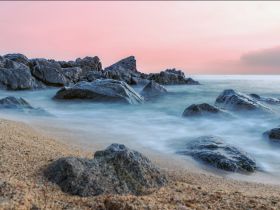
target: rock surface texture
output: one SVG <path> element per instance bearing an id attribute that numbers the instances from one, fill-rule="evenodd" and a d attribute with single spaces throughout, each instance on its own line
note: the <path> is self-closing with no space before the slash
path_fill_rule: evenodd
<path id="1" fill-rule="evenodd" d="M 124 82 L 115 80 L 108 79 L 100 80 L 99 79 L 92 82 L 80 82 L 70 87 L 64 87 L 58 91 L 54 97 L 56 99 L 84 99 L 91 100 L 97 102 L 118 102 L 132 104 L 137 104 L 141 103 L 145 100 L 128 85 Z"/>
<path id="2" fill-rule="evenodd" d="M 185 77 L 184 73 L 180 70 L 172 69 L 168 69 L 159 73 L 153 73 L 149 74 L 148 78 L 149 80 L 153 80 L 158 83 L 162 85 L 178 85 L 182 84 L 193 85 L 199 85 L 199 82 L 196 81 L 190 78 L 185 78 Z"/>
<path id="3" fill-rule="evenodd" d="M 265 136 L 269 138 L 271 140 L 275 142 L 279 142 L 280 144 L 280 128 L 274 128 L 270 130 L 265 132 L 264 135 Z"/>
<path id="4" fill-rule="evenodd" d="M 185 150 L 178 152 L 180 154 L 192 156 L 193 158 L 211 166 L 219 169 L 231 172 L 239 172 L 243 173 L 250 172 L 254 172 L 256 169 L 256 162 L 249 155 L 233 146 L 226 144 L 221 138 L 213 136 L 204 136 L 197 138 L 187 144 Z"/>
<path id="5" fill-rule="evenodd" d="M 102 151 L 97 151 L 95 154 L 93 159 L 85 159 L 72 157 L 60 158 L 49 165 L 45 171 L 45 176 L 51 181 L 59 185 L 63 191 L 74 195 L 85 196 L 94 196 L 102 194 L 125 194 L 142 195 L 152 188 L 158 188 L 166 184 L 167 182 L 166 178 L 155 165 L 152 164 L 150 160 L 137 151 L 131 150 L 125 146 L 120 144 L 113 144 Z"/>
<path id="6" fill-rule="evenodd" d="M 248 95 L 241 93 L 231 89 L 227 89 L 229 90 L 224 90 L 218 97 L 216 100 L 215 105 L 220 108 L 232 111 L 254 111 L 269 112 L 270 110 L 269 108 L 264 105 Z"/>
<path id="7" fill-rule="evenodd" d="M 214 106 L 210 105 L 206 103 L 201 103 L 203 104 L 193 104 L 185 109 L 182 115 L 184 117 L 201 117 L 205 116 L 216 117 L 230 117 L 230 114 Z"/>
<path id="8" fill-rule="evenodd" d="M 167 93 L 167 90 L 161 85 L 153 81 L 150 81 L 143 89 L 140 94 L 146 99 L 151 99 L 153 98 Z"/>

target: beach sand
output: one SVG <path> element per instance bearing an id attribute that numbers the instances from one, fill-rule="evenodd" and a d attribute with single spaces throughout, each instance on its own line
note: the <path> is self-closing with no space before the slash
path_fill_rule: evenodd
<path id="1" fill-rule="evenodd" d="M 167 162 L 159 157 L 147 154 L 167 175 L 170 181 L 168 185 L 145 196 L 136 196 L 126 195 L 122 196 L 112 195 L 104 195 L 100 196 L 83 198 L 66 194 L 61 191 L 59 187 L 45 180 L 42 173 L 45 167 L 52 161 L 64 156 L 92 157 L 93 153 L 77 145 L 67 143 L 57 138 L 44 134 L 26 124 L 18 122 L 0 119 L 0 209 L 106 209 L 119 210 L 123 209 L 127 210 L 142 209 L 176 209 L 180 210 L 191 209 L 280 209 L 280 187 L 276 185 L 272 185 L 250 182 L 239 181 L 221 177 L 207 173 L 203 173 L 190 167 L 182 168 L 170 167 L 165 165 L 172 165 L 172 160 Z"/>

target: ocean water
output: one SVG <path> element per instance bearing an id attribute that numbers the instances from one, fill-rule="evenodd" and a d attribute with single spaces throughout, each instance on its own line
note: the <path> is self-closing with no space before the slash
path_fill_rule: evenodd
<path id="1" fill-rule="evenodd" d="M 162 154 L 176 155 L 176 151 L 182 149 L 186 143 L 193 138 L 205 135 L 213 135 L 222 137 L 226 142 L 240 148 L 251 155 L 256 161 L 260 169 L 265 172 L 280 177 L 280 145 L 271 144 L 268 140 L 263 138 L 262 133 L 269 129 L 279 126 L 280 124 L 278 113 L 280 114 L 280 105 L 269 106 L 277 113 L 272 117 L 262 116 L 253 116 L 243 115 L 231 120 L 217 120 L 205 118 L 196 120 L 183 118 L 181 116 L 185 108 L 192 104 L 205 102 L 210 104 L 214 104 L 216 97 L 225 89 L 234 89 L 241 92 L 248 93 L 255 93 L 263 96 L 280 98 L 280 76 L 255 75 L 242 76 L 234 75 L 212 75 L 210 76 L 204 75 L 202 76 L 193 76 L 193 78 L 199 80 L 202 85 L 194 86 L 181 85 L 179 86 L 165 86 L 170 93 L 155 100 L 141 105 L 128 105 L 95 103 L 84 101 L 73 101 L 59 102 L 52 99 L 58 89 L 54 88 L 44 90 L 28 91 L 0 91 L 0 98 L 10 95 L 23 97 L 34 106 L 43 108 L 54 116 L 48 117 L 32 116 L 12 111 L 0 110 L 0 118 L 14 119 L 30 123 L 39 124 L 43 127 L 60 129 L 64 131 L 66 130 L 77 143 L 87 146 L 97 144 L 105 147 L 112 143 L 123 143 L 135 149 L 140 148 L 146 148 L 157 151 Z M 136 91 L 140 91 L 142 87 L 134 87 Z"/>

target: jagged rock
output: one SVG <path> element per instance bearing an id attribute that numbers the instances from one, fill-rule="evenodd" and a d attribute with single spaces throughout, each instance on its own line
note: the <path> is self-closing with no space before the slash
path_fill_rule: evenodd
<path id="1" fill-rule="evenodd" d="M 185 109 L 182 116 L 185 117 L 226 117 L 226 118 L 231 116 L 230 114 L 214 106 L 210 105 L 206 103 L 201 103 L 203 104 L 193 104 Z"/>
<path id="2" fill-rule="evenodd" d="M 129 57 L 125 58 L 110 66 L 104 69 L 104 74 L 106 78 L 118 80 L 126 82 L 128 84 L 133 85 L 138 83 L 141 78 L 141 73 L 137 71 L 136 65 L 136 61 L 133 55 Z"/>
<path id="3" fill-rule="evenodd" d="M 3 109 L 13 109 L 19 111 L 27 112 L 32 114 L 49 115 L 47 116 L 51 115 L 43 109 L 39 108 L 35 108 L 28 103 L 27 101 L 20 97 L 17 97 L 10 96 L 0 99 L 0 110 Z"/>
<path id="4" fill-rule="evenodd" d="M 247 154 L 239 149 L 233 146 L 226 144 L 221 138 L 213 136 L 203 136 L 198 138 L 197 138 L 187 144 L 184 150 L 177 152 L 180 154 L 192 156 L 193 158 L 211 166 L 220 169 L 227 171 L 234 172 L 254 172 L 256 169 L 256 163 L 253 158 L 252 158 Z"/>
<path id="5" fill-rule="evenodd" d="M 102 65 L 99 58 L 97 56 L 91 57 L 88 56 L 82 59 L 80 58 L 76 59 L 75 64 L 76 66 L 77 64 L 77 66 L 82 68 L 84 72 L 93 71 L 102 71 Z"/>
<path id="6" fill-rule="evenodd" d="M 263 102 L 270 104 L 280 104 L 280 99 L 276 98 L 262 97 L 256 94 L 250 94 L 251 97 L 258 101 Z"/>
<path id="7" fill-rule="evenodd" d="M 30 68 L 22 63 L 18 63 L 9 59 L 0 56 L 0 88 L 4 89 L 13 90 L 18 90 L 31 89 L 42 88 L 45 86 L 40 82 L 38 81 L 31 75 Z"/>
<path id="8" fill-rule="evenodd" d="M 67 81 L 70 81 L 74 83 L 78 82 L 80 80 L 82 72 L 82 69 L 79 67 L 69 67 L 65 68 L 62 68 L 61 72 L 62 72 L 64 76 L 69 80 Z"/>
<path id="9" fill-rule="evenodd" d="M 270 130 L 265 132 L 263 135 L 267 137 L 271 140 L 275 142 L 279 142 L 280 144 L 280 128 L 274 128 Z"/>
<path id="10" fill-rule="evenodd" d="M 128 85 L 124 82 L 115 80 L 108 79 L 100 80 L 99 79 L 92 82 L 80 82 L 70 87 L 65 87 L 59 90 L 54 97 L 56 99 L 83 99 L 92 100 L 96 102 L 118 102 L 132 104 L 138 104 L 143 102 L 143 98 L 139 95 Z"/>
<path id="11" fill-rule="evenodd" d="M 199 85 L 199 82 L 196 81 L 190 78 L 185 78 L 185 77 L 184 73 L 180 70 L 172 69 L 168 69 L 164 71 L 162 71 L 159 73 L 153 73 L 149 74 L 148 78 L 149 80 L 153 80 L 158 83 L 164 85 L 178 85 L 182 84 L 191 85 Z"/>
<path id="12" fill-rule="evenodd" d="M 270 109 L 259 102 L 253 98 L 245 94 L 235 91 L 231 89 L 227 89 L 229 90 L 224 90 L 218 97 L 216 100 L 215 105 L 220 108 L 233 111 L 253 111 L 270 112 Z"/>
<path id="13" fill-rule="evenodd" d="M 12 54 L 7 54 L 3 56 L 4 58 L 14 61 L 18 63 L 20 63 L 24 64 L 28 66 L 29 61 L 27 57 L 25 55 L 18 53 L 14 53 Z"/>
<path id="14" fill-rule="evenodd" d="M 41 81 L 47 85 L 52 86 L 63 86 L 68 84 L 69 82 L 65 76 L 63 75 L 61 67 L 59 63 L 53 60 L 39 59 L 32 59 L 31 61 L 32 65 L 32 69 L 31 71 L 33 76 L 37 79 Z"/>
<path id="15" fill-rule="evenodd" d="M 140 94 L 146 99 L 151 99 L 153 98 L 164 94 L 167 93 L 167 90 L 161 85 L 153 81 L 150 81 L 143 89 Z"/>
<path id="16" fill-rule="evenodd" d="M 75 195 L 84 196 L 94 196 L 102 194 L 125 194 L 142 195 L 152 188 L 158 188 L 166 184 L 167 182 L 166 178 L 155 165 L 153 165 L 151 161 L 139 152 L 132 150 L 121 144 L 113 144 L 102 151 L 97 151 L 95 154 L 93 159 L 70 157 L 61 158 L 55 161 L 48 166 L 44 173 L 47 179 L 59 185 L 62 191 Z"/>

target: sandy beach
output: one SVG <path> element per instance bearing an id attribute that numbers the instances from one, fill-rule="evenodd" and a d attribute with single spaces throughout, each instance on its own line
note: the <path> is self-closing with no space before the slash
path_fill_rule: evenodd
<path id="1" fill-rule="evenodd" d="M 27 125 L 23 123 L 6 120 L 0 120 L 0 138 L 1 144 L 0 159 L 1 167 L 0 176 L 1 180 L 0 185 L 0 209 L 128 209 L 178 209 L 182 210 L 187 209 L 280 209 L 280 186 L 257 183 L 251 183 L 218 177 L 214 175 L 196 172 L 191 169 L 172 170 L 167 167 L 163 170 L 168 175 L 170 181 L 168 185 L 148 195 L 142 196 L 137 196 L 125 195 L 127 196 L 106 195 L 83 198 L 66 194 L 61 191 L 59 187 L 45 180 L 42 173 L 45 167 L 52 161 L 64 156 L 92 157 L 93 153 L 73 144 L 69 145 L 62 141 L 41 133 Z M 158 158 L 152 158 L 152 161 L 164 169 L 164 163 Z"/>

